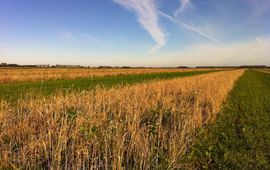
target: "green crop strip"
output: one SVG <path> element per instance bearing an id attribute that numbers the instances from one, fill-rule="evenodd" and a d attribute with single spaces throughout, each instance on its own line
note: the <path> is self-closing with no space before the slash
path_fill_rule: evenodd
<path id="1" fill-rule="evenodd" d="M 194 144 L 187 156 L 188 161 L 197 169 L 270 169 L 270 74 L 249 70 L 238 80 L 238 82 L 231 92 L 223 109 L 218 115 L 217 120 L 215 123 L 207 125 L 201 129 L 198 130 L 197 136 Z"/>
<path id="2" fill-rule="evenodd" d="M 115 86 L 120 86 L 137 83 L 141 83 L 146 81 L 164 79 L 170 79 L 180 77 L 190 76 L 209 73 L 218 71 L 216 70 L 208 70 L 206 71 L 179 72 L 154 73 L 148 74 L 137 74 L 127 75 L 111 76 L 103 77 L 85 78 L 81 78 L 69 80 L 54 80 L 42 81 L 28 82 L 12 83 L 0 84 L 0 99 L 11 101 L 15 101 L 26 96 L 29 94 L 34 94 L 40 96 L 47 96 L 59 90 L 65 91 L 66 90 L 88 90 L 93 89 L 98 86 L 104 87 L 105 88 L 109 88 Z"/>

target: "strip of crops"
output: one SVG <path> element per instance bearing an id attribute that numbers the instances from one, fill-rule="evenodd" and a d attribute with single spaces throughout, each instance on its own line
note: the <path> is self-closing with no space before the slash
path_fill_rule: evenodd
<path id="1" fill-rule="evenodd" d="M 201 168 L 210 169 L 270 169 L 270 74 L 249 70 L 240 78 L 237 84 L 231 93 L 222 112 L 219 115 L 216 123 L 207 126 L 199 131 L 196 143 L 193 147 L 192 151 L 189 154 L 189 159 L 197 169 L 203 169 Z"/>
<path id="2" fill-rule="evenodd" d="M 208 70 L 206 69 L 194 69 L 188 68 L 190 69 L 170 68 L 115 68 L 105 68 L 107 69 L 99 68 L 0 68 L 0 83 L 7 83 L 22 82 L 52 80 L 74 79 L 81 78 L 97 77 L 114 76 L 124 75 L 137 74 L 157 73 L 174 72 L 180 72 L 199 71 Z"/>
<path id="3" fill-rule="evenodd" d="M 178 169 L 184 166 L 182 159 L 191 143 L 195 129 L 215 119 L 222 103 L 238 78 L 243 74 L 244 70 L 230 70 L 195 76 L 130 85 L 119 88 L 112 88 L 108 89 L 100 88 L 91 91 L 77 92 L 70 92 L 67 96 L 60 93 L 47 98 L 21 100 L 14 106 L 9 106 L 4 102 L 0 103 L 0 167 L 18 169 L 102 169 Z"/>
<path id="4" fill-rule="evenodd" d="M 218 70 L 207 70 L 203 71 L 183 72 L 170 72 L 141 74 L 137 74 L 123 75 L 102 77 L 88 78 L 80 78 L 68 80 L 54 80 L 40 81 L 28 82 L 12 83 L 8 83 L 0 84 L 0 98 L 9 101 L 15 101 L 21 97 L 25 97 L 29 94 L 33 94 L 37 95 L 42 96 L 50 95 L 58 90 L 80 90 L 78 91 L 92 89 L 98 86 L 106 87 L 109 88 L 115 86 L 120 86 L 137 83 L 141 83 L 145 81 L 164 79 L 169 79 L 179 77 L 191 76 L 213 72 Z"/>

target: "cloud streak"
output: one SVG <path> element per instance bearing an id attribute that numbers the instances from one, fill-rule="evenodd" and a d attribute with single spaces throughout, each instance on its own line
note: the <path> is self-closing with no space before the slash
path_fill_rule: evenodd
<path id="1" fill-rule="evenodd" d="M 180 7 L 175 11 L 174 15 L 175 17 L 179 15 L 181 13 L 187 8 L 194 8 L 194 6 L 191 1 L 192 0 L 179 0 L 180 4 Z"/>
<path id="2" fill-rule="evenodd" d="M 165 34 L 159 26 L 158 23 L 159 18 L 158 11 L 154 3 L 154 0 L 113 0 L 114 2 L 131 11 L 135 12 L 138 18 L 138 21 L 147 32 L 149 33 L 156 43 L 149 52 L 151 53 L 154 52 L 166 44 L 166 38 Z"/>
<path id="3" fill-rule="evenodd" d="M 179 20 L 174 17 L 167 14 L 161 11 L 159 11 L 159 14 L 165 18 L 169 19 L 172 22 L 178 25 L 179 25 L 185 29 L 196 33 L 214 42 L 219 43 L 220 43 L 220 41 L 214 37 L 204 32 L 197 28 L 191 26 Z"/>

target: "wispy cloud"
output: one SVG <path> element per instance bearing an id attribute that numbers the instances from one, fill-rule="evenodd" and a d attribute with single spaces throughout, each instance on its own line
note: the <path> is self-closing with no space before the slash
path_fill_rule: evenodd
<path id="1" fill-rule="evenodd" d="M 151 53 L 154 52 L 166 44 L 166 41 L 165 34 L 159 26 L 158 21 L 159 20 L 158 11 L 155 5 L 154 0 L 112 0 L 115 2 L 119 4 L 125 8 L 132 11 L 136 13 L 139 22 L 145 30 L 147 30 L 151 37 L 155 40 L 156 44 L 149 52 Z"/>
<path id="2" fill-rule="evenodd" d="M 190 8 L 194 8 L 194 6 L 191 1 L 192 0 L 179 0 L 180 4 L 179 8 L 175 11 L 174 16 L 177 16 L 185 10 L 185 9 Z"/>
<path id="3" fill-rule="evenodd" d="M 202 31 L 198 28 L 196 28 L 185 23 L 177 19 L 176 18 L 161 11 L 159 11 L 159 14 L 164 17 L 168 19 L 174 23 L 178 25 L 179 25 L 185 29 L 196 33 L 208 39 L 217 43 L 221 42 L 220 41 L 214 37 Z"/>

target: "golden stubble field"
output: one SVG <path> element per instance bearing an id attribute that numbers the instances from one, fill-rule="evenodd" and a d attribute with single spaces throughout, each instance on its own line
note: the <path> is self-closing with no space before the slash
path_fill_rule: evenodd
<path id="1" fill-rule="evenodd" d="M 189 166 L 182 163 L 182 157 L 188 149 L 193 138 L 193 131 L 204 124 L 215 120 L 217 112 L 221 109 L 221 105 L 236 81 L 244 72 L 244 70 L 231 70 L 190 77 L 144 83 L 135 85 L 131 85 L 119 88 L 105 89 L 99 88 L 93 91 L 71 92 L 67 96 L 60 93 L 48 98 L 32 99 L 18 101 L 15 106 L 2 101 L 0 107 L 0 167 L 8 168 L 53 169 L 127 169 L 131 168 L 138 169 L 151 169 L 156 167 L 179 168 Z"/>

